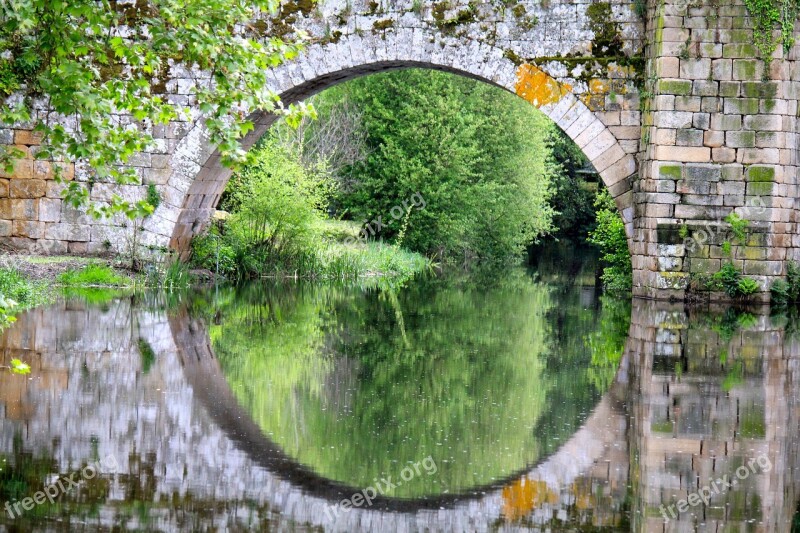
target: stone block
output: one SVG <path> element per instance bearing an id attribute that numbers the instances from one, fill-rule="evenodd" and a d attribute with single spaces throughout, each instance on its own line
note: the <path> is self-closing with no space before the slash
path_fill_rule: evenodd
<path id="1" fill-rule="evenodd" d="M 37 221 L 18 220 L 14 220 L 12 228 L 12 236 L 19 237 L 25 237 L 33 239 L 38 239 L 44 236 L 45 223 Z"/>
<path id="2" fill-rule="evenodd" d="M 677 130 L 675 145 L 682 146 L 703 146 L 703 132 L 702 130 L 687 128 Z"/>
<path id="3" fill-rule="evenodd" d="M 746 147 L 755 147 L 755 131 L 728 131 L 726 134 L 726 145 L 729 147 L 739 148 Z"/>
<path id="4" fill-rule="evenodd" d="M 752 44 L 746 44 L 732 43 L 723 45 L 723 58 L 751 58 L 758 57 L 758 49 Z"/>
<path id="5" fill-rule="evenodd" d="M 661 57 L 656 60 L 657 71 L 660 78 L 677 78 L 680 76 L 679 65 L 679 59 L 676 57 Z"/>
<path id="6" fill-rule="evenodd" d="M 689 95 L 692 91 L 692 82 L 687 80 L 675 79 L 660 79 L 658 82 L 658 89 L 660 94 Z"/>
<path id="7" fill-rule="evenodd" d="M 61 223 L 56 223 L 54 224 L 48 224 L 45 232 L 46 238 L 63 241 L 89 241 L 91 234 L 91 226 L 87 225 L 80 225 Z"/>
<path id="8" fill-rule="evenodd" d="M 710 149 L 706 147 L 688 147 L 666 146 L 656 146 L 656 158 L 663 161 L 699 162 L 709 162 L 711 159 Z"/>
<path id="9" fill-rule="evenodd" d="M 43 222 L 56 222 L 60 221 L 61 213 L 62 200 L 59 199 L 43 198 L 39 201 L 39 220 Z"/>
<path id="10" fill-rule="evenodd" d="M 746 173 L 746 178 L 748 182 L 775 182 L 775 166 L 753 165 L 747 168 Z"/>
<path id="11" fill-rule="evenodd" d="M 680 64 L 680 79 L 706 80 L 711 75 L 711 59 L 707 58 L 702 58 L 700 59 L 681 59 Z"/>
<path id="12" fill-rule="evenodd" d="M 41 132 L 34 132 L 30 130 L 16 130 L 14 134 L 14 143 L 20 145 L 28 145 L 26 146 L 40 145 L 43 137 Z"/>
<path id="13" fill-rule="evenodd" d="M 715 148 L 722 146 L 724 144 L 725 136 L 723 131 L 708 130 L 703 133 L 703 144 L 708 147 Z"/>
<path id="14" fill-rule="evenodd" d="M 717 59 L 712 62 L 712 75 L 714 79 L 719 81 L 728 80 L 732 79 L 732 59 Z"/>
<path id="15" fill-rule="evenodd" d="M 0 199 L 0 219 L 29 220 L 38 220 L 38 200 L 34 199 L 10 199 Z"/>
<path id="16" fill-rule="evenodd" d="M 719 91 L 718 82 L 703 79 L 694 81 L 693 86 L 692 94 L 699 96 L 717 96 Z"/>
<path id="17" fill-rule="evenodd" d="M 752 115 L 744 117 L 744 127 L 747 129 L 759 131 L 781 131 L 783 128 L 783 121 L 781 115 Z"/>
<path id="18" fill-rule="evenodd" d="M 720 81 L 718 96 L 726 98 L 731 97 L 735 97 L 739 96 L 740 92 L 740 83 L 731 81 Z"/>
<path id="19" fill-rule="evenodd" d="M 773 183 L 769 182 L 748 182 L 746 191 L 747 195 L 758 196 L 768 196 L 772 194 L 773 190 Z"/>
<path id="20" fill-rule="evenodd" d="M 732 115 L 716 113 L 717 114 L 711 114 L 710 121 L 710 128 L 714 130 L 721 130 L 725 131 L 730 130 L 740 130 L 742 127 L 742 117 L 739 115 Z"/>
<path id="21" fill-rule="evenodd" d="M 763 73 L 763 65 L 760 60 L 754 59 L 734 59 L 732 63 L 733 77 L 734 80 L 744 80 L 753 81 L 759 79 Z"/>
<path id="22" fill-rule="evenodd" d="M 677 96 L 674 103 L 676 111 L 697 112 L 701 111 L 701 97 L 695 96 Z"/>
<path id="23" fill-rule="evenodd" d="M 719 165 L 711 164 L 707 165 L 697 164 L 690 164 L 685 166 L 685 176 L 687 180 L 702 181 L 714 182 L 721 180 L 721 168 Z"/>
<path id="24" fill-rule="evenodd" d="M 722 147 L 712 148 L 712 160 L 717 163 L 731 163 L 736 161 L 736 150 L 732 148 Z"/>
<path id="25" fill-rule="evenodd" d="M 654 126 L 661 128 L 672 128 L 674 129 L 687 128 L 691 126 L 693 114 L 689 112 L 665 111 L 659 111 L 655 113 L 654 122 Z"/>
<path id="26" fill-rule="evenodd" d="M 749 115 L 758 114 L 759 106 L 759 100 L 755 98 L 728 98 L 725 99 L 723 108 L 725 113 L 731 115 Z"/>
<path id="27" fill-rule="evenodd" d="M 9 196 L 12 198 L 38 198 L 44 196 L 47 188 L 45 180 L 35 179 L 11 179 L 9 185 Z"/>

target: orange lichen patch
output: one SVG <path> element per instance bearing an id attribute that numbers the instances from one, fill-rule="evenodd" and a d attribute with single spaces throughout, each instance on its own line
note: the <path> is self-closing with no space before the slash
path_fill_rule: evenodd
<path id="1" fill-rule="evenodd" d="M 558 82 L 536 66 L 528 64 L 523 64 L 518 67 L 517 72 L 517 82 L 515 86 L 516 94 L 537 107 L 557 102 L 571 91 L 572 87 L 567 84 L 562 84 Z"/>
<path id="2" fill-rule="evenodd" d="M 530 480 L 526 478 L 521 478 L 510 485 L 503 488 L 502 492 L 503 504 L 503 513 L 507 520 L 516 520 L 525 517 L 534 509 L 544 503 L 557 504 L 559 499 L 557 494 L 548 488 L 546 482 L 542 481 Z"/>
<path id="3" fill-rule="evenodd" d="M 598 79 L 591 79 L 589 82 L 589 92 L 593 94 L 607 93 L 610 89 L 608 82 L 604 80 Z"/>

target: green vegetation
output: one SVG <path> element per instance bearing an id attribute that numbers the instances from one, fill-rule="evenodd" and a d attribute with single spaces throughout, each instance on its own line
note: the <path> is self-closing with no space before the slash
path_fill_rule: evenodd
<path id="1" fill-rule="evenodd" d="M 4 328 L 15 321 L 14 315 L 25 310 L 50 302 L 52 297 L 45 283 L 39 282 L 32 282 L 16 269 L 12 267 L 1 267 L 0 272 L 0 329 Z"/>
<path id="2" fill-rule="evenodd" d="M 381 217 L 380 239 L 395 241 L 405 225 L 403 246 L 444 263 L 502 263 L 521 259 L 524 248 L 552 229 L 553 208 L 547 203 L 551 194 L 547 142 L 552 127 L 547 118 L 524 101 L 497 88 L 448 73 L 413 69 L 364 77 L 326 91 L 315 103 L 321 120 L 306 129 L 305 152 L 318 146 L 313 140 L 328 128 L 326 120 L 330 109 L 350 108 L 363 138 L 360 152 L 332 173 L 340 184 L 333 195 L 332 207 L 340 217 L 359 222 L 366 227 Z M 424 208 L 404 209 L 414 197 L 424 200 Z M 392 216 L 402 210 L 406 216 Z"/>
<path id="3" fill-rule="evenodd" d="M 787 265 L 787 280 L 776 280 L 771 287 L 771 300 L 772 304 L 778 307 L 783 307 L 800 302 L 800 264 L 795 261 L 790 261 Z"/>
<path id="4" fill-rule="evenodd" d="M 760 290 L 758 283 L 751 278 L 744 276 L 732 262 L 733 252 L 731 241 L 727 240 L 722 243 L 722 250 L 728 259 L 721 267 L 719 271 L 713 274 L 707 285 L 708 290 L 720 290 L 730 297 L 747 298 Z M 749 225 L 749 221 L 740 217 L 733 212 L 724 219 L 729 224 L 735 240 L 742 246 L 746 245 L 747 239 L 747 229 Z"/>
<path id="5" fill-rule="evenodd" d="M 798 18 L 798 3 L 794 0 L 745 0 L 745 5 L 753 20 L 755 44 L 764 60 L 769 59 L 779 44 L 783 44 L 784 53 L 788 54 L 795 41 L 794 26 Z M 780 28 L 780 33 L 776 35 L 774 29 Z"/>
<path id="6" fill-rule="evenodd" d="M 64 286 L 79 287 L 126 287 L 132 285 L 132 281 L 128 278 L 119 274 L 112 268 L 106 265 L 94 264 L 90 264 L 78 270 L 72 269 L 61 274 L 57 277 L 57 281 Z"/>
<path id="7" fill-rule="evenodd" d="M 601 258 L 605 265 L 602 276 L 604 288 L 613 293 L 623 293 L 631 290 L 632 284 L 632 265 L 625 230 L 624 223 L 614 202 L 607 190 L 603 189 L 597 196 L 595 203 L 597 210 L 597 226 L 589 235 L 589 242 L 599 247 L 602 253 Z"/>
<path id="8" fill-rule="evenodd" d="M 115 119 L 115 111 L 129 111 L 138 123 L 165 124 L 184 115 L 182 105 L 170 103 L 162 96 L 170 67 L 200 68 L 212 75 L 214 84 L 199 83 L 196 88 L 197 105 L 204 115 L 210 143 L 220 149 L 224 164 L 242 163 L 246 155 L 237 141 L 254 127 L 240 115 L 240 108 L 279 110 L 279 99 L 268 89 L 267 70 L 296 55 L 301 47 L 272 36 L 266 42 L 257 35 L 241 35 L 259 13 L 278 14 L 279 0 L 241 2 L 234 0 L 200 0 L 189 2 L 166 0 L 128 4 L 82 0 L 20 0 L 0 10 L 0 98 L 20 91 L 22 99 L 9 99 L 0 104 L 0 124 L 33 123 L 35 132 L 42 136 L 42 148 L 31 154 L 38 159 L 63 162 L 52 167 L 59 178 L 72 163 L 84 163 L 92 170 L 92 180 L 68 181 L 64 199 L 74 206 L 86 206 L 97 217 L 122 212 L 133 218 L 151 213 L 154 207 L 146 201 L 130 203 L 117 196 L 102 205 L 90 202 L 88 182 L 141 183 L 134 168 L 122 166 L 137 153 L 154 146 L 149 127 L 131 128 Z M 69 129 L 34 108 L 46 101 L 54 113 L 75 118 L 76 129 Z M 0 163 L 10 173 L 16 159 L 26 155 L 17 149 L 1 146 Z M 295 123 L 305 109 L 293 106 L 285 112 Z"/>
<path id="9" fill-rule="evenodd" d="M 579 147 L 559 128 L 549 125 L 546 143 L 550 153 L 547 163 L 552 191 L 549 203 L 553 210 L 552 229 L 550 236 L 556 239 L 564 238 L 580 242 L 585 241 L 596 223 L 595 200 L 602 184 L 597 173 L 592 177 L 594 181 L 589 181 L 584 177 L 586 171 L 593 172 L 591 164 Z"/>
<path id="10" fill-rule="evenodd" d="M 236 279 L 276 276 L 345 279 L 373 275 L 408 276 L 427 267 L 429 263 L 423 256 L 402 249 L 399 243 L 391 245 L 380 242 L 368 242 L 359 235 L 360 227 L 327 218 L 327 206 L 335 184 L 320 164 L 313 166 L 304 165 L 298 153 L 291 148 L 280 144 L 274 136 L 270 136 L 253 154 L 254 163 L 233 178 L 223 205 L 232 211 L 230 217 L 207 234 L 193 241 L 193 264 Z"/>

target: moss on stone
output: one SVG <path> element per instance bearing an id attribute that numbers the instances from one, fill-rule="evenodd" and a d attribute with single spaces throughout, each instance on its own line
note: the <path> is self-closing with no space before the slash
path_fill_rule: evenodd
<path id="1" fill-rule="evenodd" d="M 598 2 L 589 5 L 586 10 L 586 14 L 589 19 L 589 28 L 594 34 L 591 51 L 593 56 L 598 57 L 618 56 L 623 55 L 622 50 L 623 42 L 620 29 L 619 24 L 614 21 L 611 4 L 607 2 Z"/>
<path id="2" fill-rule="evenodd" d="M 383 20 L 375 21 L 373 24 L 373 32 L 378 32 L 386 30 L 393 27 L 395 22 L 391 19 L 385 19 Z"/>
<path id="3" fill-rule="evenodd" d="M 775 178 L 775 171 L 774 167 L 762 166 L 752 166 L 747 169 L 747 181 L 752 182 L 773 182 Z"/>
<path id="4" fill-rule="evenodd" d="M 662 165 L 659 169 L 659 178 L 663 179 L 667 179 L 680 180 L 682 176 L 681 177 L 682 167 L 679 165 Z"/>

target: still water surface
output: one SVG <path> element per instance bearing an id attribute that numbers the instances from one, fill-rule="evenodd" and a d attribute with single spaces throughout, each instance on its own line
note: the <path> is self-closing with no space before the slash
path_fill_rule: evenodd
<path id="1" fill-rule="evenodd" d="M 634 531 L 792 531 L 800 491 L 800 343 L 795 322 L 757 310 L 691 309 L 664 303 L 618 301 L 598 295 L 592 264 L 573 258 L 543 256 L 538 272 L 518 270 L 496 277 L 416 280 L 397 288 L 381 281 L 349 286 L 305 283 L 260 283 L 233 289 L 212 289 L 174 298 L 124 297 L 96 303 L 77 297 L 25 314 L 1 337 L 2 362 L 17 357 L 33 365 L 30 377 L 0 374 L 0 506 L 0 531 L 78 530 L 205 531 L 217 530 L 444 531 L 539 529 Z M 71 476 L 79 485 L 27 510 L 20 503 L 38 492 Z M 677 502 L 709 485 L 707 499 L 678 511 Z M 714 492 L 713 480 L 737 481 Z"/>

